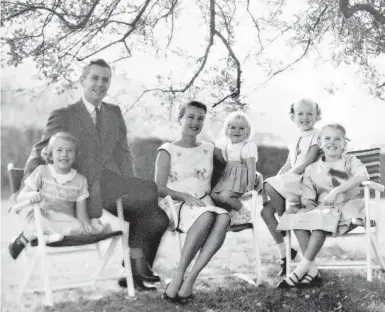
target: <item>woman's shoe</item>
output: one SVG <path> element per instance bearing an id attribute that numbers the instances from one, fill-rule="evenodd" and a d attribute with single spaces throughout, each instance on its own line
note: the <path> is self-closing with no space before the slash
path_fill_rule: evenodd
<path id="1" fill-rule="evenodd" d="M 170 283 L 169 282 L 166 286 L 165 290 L 162 296 L 162 300 L 163 299 L 171 303 L 177 303 L 178 301 L 178 296 L 172 297 L 168 296 L 166 292 L 168 287 Z"/>
<path id="2" fill-rule="evenodd" d="M 195 295 L 192 294 L 188 296 L 181 296 L 177 295 L 176 298 L 178 302 L 179 303 L 183 305 L 187 304 L 188 303 L 195 298 Z"/>

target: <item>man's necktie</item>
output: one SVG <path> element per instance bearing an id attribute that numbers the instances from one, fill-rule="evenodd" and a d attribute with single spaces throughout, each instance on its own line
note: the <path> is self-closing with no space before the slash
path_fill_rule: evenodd
<path id="1" fill-rule="evenodd" d="M 101 116 L 100 109 L 97 107 L 95 107 L 96 118 L 95 123 L 96 130 L 98 134 L 99 140 L 101 139 Z"/>

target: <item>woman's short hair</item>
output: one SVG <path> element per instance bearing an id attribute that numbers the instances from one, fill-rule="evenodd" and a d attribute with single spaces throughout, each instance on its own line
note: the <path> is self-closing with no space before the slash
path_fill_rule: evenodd
<path id="1" fill-rule="evenodd" d="M 321 120 L 321 109 L 318 103 L 309 98 L 303 98 L 295 102 L 290 105 L 289 114 L 292 120 L 294 119 L 295 108 L 294 110 L 294 108 L 296 104 L 303 103 L 307 103 L 312 105 L 315 106 L 316 112 L 316 121 L 317 121 Z"/>
<path id="2" fill-rule="evenodd" d="M 246 128 L 245 139 L 248 140 L 250 139 L 253 133 L 253 129 L 250 118 L 243 112 L 241 111 L 234 111 L 229 114 L 226 118 L 224 122 L 223 130 L 224 134 L 228 139 L 228 130 L 229 126 L 233 121 L 238 120 L 242 120 L 245 122 Z"/>
<path id="3" fill-rule="evenodd" d="M 207 113 L 207 106 L 204 104 L 198 101 L 189 101 L 189 102 L 181 106 L 180 110 L 179 111 L 178 117 L 179 121 L 183 117 L 185 113 L 187 108 L 190 107 L 196 107 L 202 109 L 203 109 L 205 114 Z"/>
<path id="4" fill-rule="evenodd" d="M 76 152 L 78 144 L 77 140 L 73 135 L 68 132 L 58 132 L 51 136 L 49 140 L 48 145 L 42 149 L 41 153 L 41 157 L 46 161 L 46 163 L 52 164 L 53 162 L 52 155 L 53 151 L 53 147 L 57 139 L 61 139 L 70 142 L 74 143 Z"/>

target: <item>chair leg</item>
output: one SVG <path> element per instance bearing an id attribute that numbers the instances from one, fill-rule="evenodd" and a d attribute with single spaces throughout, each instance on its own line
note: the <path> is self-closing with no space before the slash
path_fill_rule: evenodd
<path id="1" fill-rule="evenodd" d="M 96 243 L 96 251 L 98 255 L 98 258 L 101 259 L 104 257 L 101 250 L 101 245 L 100 243 Z"/>
<path id="2" fill-rule="evenodd" d="M 182 253 L 183 246 L 181 234 L 182 233 L 176 232 L 177 239 L 178 241 L 179 253 L 179 257 L 180 257 Z"/>
<path id="3" fill-rule="evenodd" d="M 126 279 L 127 285 L 127 293 L 129 297 L 133 297 L 135 296 L 135 292 L 133 278 L 131 264 L 129 252 L 128 241 L 128 235 L 123 234 L 121 237 L 122 248 L 123 252 L 123 257 L 125 265 L 124 270 L 124 274 Z M 128 233 L 129 229 L 127 229 Z"/>
<path id="4" fill-rule="evenodd" d="M 94 276 L 94 281 L 96 281 L 96 278 L 100 276 L 104 270 L 107 264 L 107 263 L 111 256 L 120 238 L 121 237 L 113 237 L 106 251 L 104 256 L 100 259 L 101 261 L 100 267 L 96 270 L 96 272 Z"/>
<path id="5" fill-rule="evenodd" d="M 379 254 L 379 249 L 377 244 L 373 239 L 372 237 L 372 241 L 371 241 L 373 249 L 375 253 L 375 255 L 378 260 L 380 266 L 383 271 L 385 271 L 385 262 L 383 258 L 382 259 L 380 252 Z"/>
<path id="6" fill-rule="evenodd" d="M 372 236 L 370 224 L 370 206 L 369 208 L 370 200 L 370 191 L 368 187 L 365 187 L 364 190 L 365 213 L 366 217 L 366 249 L 367 247 L 366 253 L 367 257 L 366 261 L 367 263 L 366 267 L 367 271 L 367 281 L 372 281 L 373 274 L 372 261 L 372 243 L 371 245 L 372 240 L 371 236 Z"/>
<path id="7" fill-rule="evenodd" d="M 41 251 L 38 253 L 41 253 L 41 265 L 44 282 L 44 287 L 46 298 L 45 305 L 50 306 L 54 305 L 53 304 L 53 298 L 52 287 L 50 277 L 49 269 L 50 269 L 49 265 L 49 261 L 48 261 L 45 249 L 45 246 L 41 246 Z"/>
<path id="8" fill-rule="evenodd" d="M 256 229 L 255 222 L 253 222 L 252 234 L 253 238 L 253 244 L 256 262 L 256 266 L 255 266 L 257 282 L 256 281 L 256 286 L 259 286 L 261 282 L 261 258 L 259 244 L 258 234 Z"/>
<path id="9" fill-rule="evenodd" d="M 32 273 L 35 269 L 39 261 L 40 257 L 40 253 L 36 252 L 29 267 L 30 268 L 26 267 L 24 273 L 25 274 L 22 282 L 19 287 L 18 292 L 18 301 L 20 301 L 22 296 L 29 281 L 31 277 Z"/>
<path id="10" fill-rule="evenodd" d="M 291 231 L 289 230 L 290 231 L 286 231 L 286 238 L 285 242 L 286 246 L 286 276 L 290 276 L 289 275 L 291 272 Z"/>
<path id="11" fill-rule="evenodd" d="M 125 262 L 124 273 L 126 278 L 127 286 L 127 292 L 129 297 L 135 296 L 135 291 L 134 287 L 132 271 L 128 245 L 129 227 L 129 223 L 126 224 L 124 220 L 123 207 L 122 202 L 122 198 L 118 198 L 116 202 L 120 227 L 120 228 L 123 233 L 121 237 L 122 248 L 123 254 L 124 264 Z"/>

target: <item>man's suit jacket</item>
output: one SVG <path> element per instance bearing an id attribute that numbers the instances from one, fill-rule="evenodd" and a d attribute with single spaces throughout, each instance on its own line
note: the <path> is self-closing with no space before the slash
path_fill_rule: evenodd
<path id="1" fill-rule="evenodd" d="M 100 189 L 100 181 L 103 170 L 107 169 L 125 177 L 134 176 L 133 161 L 128 145 L 126 126 L 119 106 L 108 104 L 103 102 L 101 112 L 101 141 L 99 138 L 93 121 L 82 100 L 80 100 L 76 103 L 54 111 L 50 115 L 41 140 L 35 144 L 25 167 L 25 176 L 29 175 L 38 165 L 44 163 L 41 157 L 41 150 L 47 145 L 49 140 L 52 135 L 60 131 L 65 131 L 70 133 L 78 139 L 78 146 L 76 158 L 73 168 L 85 176 L 88 182 L 90 195 L 88 202 L 88 212 L 90 218 L 100 217 L 102 213 L 102 201 Z"/>

